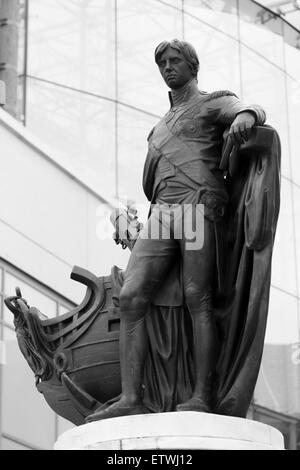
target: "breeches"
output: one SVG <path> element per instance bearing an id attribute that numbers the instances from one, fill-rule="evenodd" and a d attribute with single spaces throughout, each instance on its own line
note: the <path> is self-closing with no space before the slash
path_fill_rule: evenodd
<path id="1" fill-rule="evenodd" d="M 124 281 L 120 296 L 120 306 L 121 314 L 128 314 L 133 319 L 139 319 L 147 310 L 147 306 L 167 277 L 176 262 L 181 264 L 182 284 L 185 302 L 192 314 L 198 312 L 200 307 L 209 303 L 211 298 L 211 287 L 213 280 L 215 265 L 216 250 L 214 226 L 212 222 L 204 217 L 203 206 L 190 204 L 186 206 L 179 205 L 174 211 L 174 206 L 154 206 L 151 215 L 139 236 L 132 251 L 127 268 L 124 275 Z"/>

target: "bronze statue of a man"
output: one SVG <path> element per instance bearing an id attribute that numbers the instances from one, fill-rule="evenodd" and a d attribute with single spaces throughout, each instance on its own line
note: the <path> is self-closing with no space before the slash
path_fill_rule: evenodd
<path id="1" fill-rule="evenodd" d="M 194 390 L 190 399 L 177 405 L 176 410 L 211 412 L 210 398 L 212 377 L 214 373 L 219 345 L 212 305 L 213 297 L 221 288 L 224 277 L 225 252 L 222 241 L 226 228 L 223 220 L 229 199 L 223 172 L 219 167 L 222 153 L 224 131 L 230 126 L 228 142 L 232 142 L 224 151 L 230 152 L 248 139 L 254 125 L 264 125 L 265 113 L 258 105 L 246 106 L 230 91 L 205 92 L 198 89 L 197 80 L 199 61 L 194 48 L 185 41 L 173 40 L 161 42 L 155 50 L 155 60 L 165 82 L 170 89 L 169 95 L 171 108 L 154 128 L 148 137 L 149 149 L 145 164 L 143 184 L 146 197 L 154 204 L 144 231 L 159 220 L 159 207 L 163 206 L 166 213 L 176 205 L 196 207 L 199 203 L 204 205 L 204 244 L 201 248 L 187 249 L 187 240 L 183 232 L 181 239 L 177 239 L 172 231 L 169 238 L 140 236 L 134 246 L 125 274 L 119 300 L 121 320 L 120 339 L 120 354 L 122 393 L 119 400 L 107 407 L 103 407 L 88 417 L 87 421 L 148 412 L 142 401 L 142 386 L 143 370 L 148 348 L 145 320 L 145 315 L 176 263 L 180 262 L 182 298 L 192 317 L 194 365 Z M 181 297 L 181 291 L 173 295 Z"/>

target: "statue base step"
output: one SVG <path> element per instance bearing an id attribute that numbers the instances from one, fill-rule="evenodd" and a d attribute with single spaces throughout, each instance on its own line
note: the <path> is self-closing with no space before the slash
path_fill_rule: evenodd
<path id="1" fill-rule="evenodd" d="M 55 445 L 54 450 L 134 450 L 175 449 L 244 450 L 284 450 L 284 443 L 282 434 L 276 429 L 262 423 L 246 419 L 190 411 L 188 412 L 174 412 L 121 417 L 103 420 L 76 427 L 66 432 L 60 436 Z"/>

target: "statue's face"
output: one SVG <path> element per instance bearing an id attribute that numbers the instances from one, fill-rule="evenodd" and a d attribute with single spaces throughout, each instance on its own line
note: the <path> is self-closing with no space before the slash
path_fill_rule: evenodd
<path id="1" fill-rule="evenodd" d="M 172 89 L 179 89 L 184 85 L 192 78 L 193 74 L 191 69 L 189 65 L 182 54 L 176 50 L 170 47 L 168 47 L 161 56 L 158 65 L 161 74 L 166 84 Z"/>

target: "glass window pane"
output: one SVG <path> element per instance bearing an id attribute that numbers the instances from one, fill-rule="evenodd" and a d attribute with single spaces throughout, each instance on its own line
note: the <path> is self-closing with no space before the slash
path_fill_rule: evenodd
<path id="1" fill-rule="evenodd" d="M 26 32 L 25 28 L 26 8 L 26 0 L 19 0 L 19 9 L 20 13 L 19 18 L 20 18 L 19 25 L 19 33 L 18 42 L 19 40 L 18 49 L 18 72 L 19 74 L 18 87 L 17 116 L 23 123 L 24 119 L 24 111 L 25 85 L 26 81 L 25 76 L 25 50 Z"/>
<path id="2" fill-rule="evenodd" d="M 275 240 L 274 247 L 272 265 L 272 284 L 277 287 L 295 295 L 297 294 L 296 273 L 295 246 L 293 224 L 293 215 L 292 200 L 291 185 L 289 181 L 282 179 L 281 186 L 281 203 L 278 223 Z"/>
<path id="3" fill-rule="evenodd" d="M 244 101 L 248 103 L 256 103 L 260 105 L 265 109 L 267 117 L 267 123 L 273 126 L 279 134 L 282 148 L 282 157 L 281 166 L 283 175 L 289 177 L 290 175 L 289 148 L 288 137 L 289 135 L 287 113 L 286 91 L 285 84 L 285 77 L 283 72 L 263 58 L 243 46 L 241 48 L 241 61 L 242 71 L 243 91 Z"/>
<path id="4" fill-rule="evenodd" d="M 300 292 L 300 187 L 293 185 L 292 187 L 294 199 L 294 213 L 295 233 L 295 237 L 296 257 L 297 268 L 298 290 L 298 296 Z M 300 313 L 300 308 L 299 311 Z"/>
<path id="5" fill-rule="evenodd" d="M 143 168 L 147 152 L 147 137 L 153 127 L 160 119 L 154 118 L 145 114 L 134 111 L 126 107 L 118 105 L 118 142 L 119 152 L 118 161 L 119 183 L 119 193 L 121 200 L 127 198 L 139 203 L 145 202 L 148 205 L 146 198 L 143 192 L 142 183 Z"/>
<path id="6" fill-rule="evenodd" d="M 287 77 L 287 92 L 288 100 L 289 118 L 290 140 L 291 162 L 291 173 L 290 177 L 296 184 L 300 185 L 300 160 L 299 156 L 300 142 L 300 133 L 299 129 L 300 115 L 300 73 L 299 76 L 299 81 Z M 298 59 L 300 63 L 300 54 L 298 53 L 299 56 Z"/>
<path id="7" fill-rule="evenodd" d="M 0 321 L 0 366 L 5 364 L 6 362 L 6 347 L 4 342 L 2 339 L 2 332 L 4 328 L 3 324 Z M 0 391 L 1 393 L 1 389 L 0 387 Z"/>
<path id="8" fill-rule="evenodd" d="M 199 56 L 200 63 L 199 80 L 199 87 L 204 90 L 209 92 L 217 90 L 224 90 L 228 89 L 240 95 L 240 77 L 239 54 L 239 46 L 237 40 L 211 26 L 207 25 L 201 18 L 193 15 L 185 15 L 185 34 L 186 40 L 194 46 Z M 218 17 L 223 17 L 222 21 L 226 23 L 228 15 L 220 12 Z M 203 16 L 208 13 L 207 8 L 203 8 Z M 232 16 L 233 20 L 236 24 L 236 17 Z M 199 8 L 194 8 L 197 13 Z"/>
<path id="9" fill-rule="evenodd" d="M 255 392 L 255 402 L 261 405 L 279 412 L 290 414 L 298 413 L 300 408 L 300 373 L 299 364 L 294 360 L 295 346 L 299 341 L 299 325 L 297 313 L 297 299 L 275 289 L 271 289 L 269 312 L 264 350 L 261 368 Z"/>
<path id="10" fill-rule="evenodd" d="M 233 37 L 237 37 L 238 31 L 237 4 L 237 0 L 212 0 L 208 1 L 190 0 L 184 0 L 184 11 L 186 16 L 192 16 L 198 20 L 198 24 L 206 25 L 210 25 L 211 34 L 213 37 L 216 31 L 225 33 Z M 199 31 L 199 37 L 201 34 L 201 28 Z"/>
<path id="11" fill-rule="evenodd" d="M 18 346 L 15 333 L 6 327 L 4 330 L 4 339 L 6 347 L 6 363 L 2 368 L 2 401 L 1 406 L 2 428 L 3 432 L 31 445 L 46 449 L 53 448 L 55 437 L 55 414 L 51 410 L 41 394 L 36 389 L 34 375 L 21 353 Z"/>
<path id="12" fill-rule="evenodd" d="M 171 7 L 155 0 L 139 1 L 141 0 L 117 0 L 117 13 L 118 59 L 118 100 L 159 115 L 165 112 L 168 102 L 167 89 L 164 84 L 154 60 L 154 51 L 157 45 L 163 40 L 182 37 L 182 14 L 180 10 Z"/>
<path id="13" fill-rule="evenodd" d="M 273 17 L 260 6 L 254 2 L 247 0 L 239 0 L 240 34 L 240 39 L 242 43 L 266 58 L 268 61 L 272 62 L 282 68 L 284 67 L 283 46 L 283 29 L 282 20 L 278 16 Z"/>
<path id="14" fill-rule="evenodd" d="M 5 273 L 5 296 L 11 296 L 15 295 L 15 288 L 16 286 L 20 287 L 23 296 L 26 300 L 30 306 L 36 307 L 41 313 L 49 318 L 56 316 L 56 302 L 44 294 L 38 291 L 27 283 L 21 280 L 17 277 L 9 273 Z M 9 324 L 13 325 L 13 314 L 4 305 L 4 320 Z"/>
<path id="15" fill-rule="evenodd" d="M 28 80 L 28 99 L 27 126 L 38 135 L 40 140 L 47 144 L 52 158 L 56 158 L 59 163 L 64 166 L 86 183 L 104 196 L 115 196 L 115 103 L 58 87 L 33 80 Z"/>
<path id="16" fill-rule="evenodd" d="M 270 294 L 268 319 L 265 340 L 265 344 L 284 344 L 291 345 L 297 343 L 299 340 L 299 321 L 297 313 L 297 298 L 273 287 L 271 287 Z"/>
<path id="17" fill-rule="evenodd" d="M 164 4 L 165 3 L 171 4 L 169 5 L 171 6 L 178 9 L 182 9 L 183 5 L 185 0 L 164 0 Z"/>
<path id="18" fill-rule="evenodd" d="M 285 23 L 284 24 L 284 40 L 285 38 L 284 48 L 286 63 L 286 69 L 287 73 L 297 80 L 300 80 L 300 37 L 299 32 Z"/>
<path id="19" fill-rule="evenodd" d="M 115 98 L 114 76 L 115 72 L 114 41 L 115 37 L 114 24 L 114 2 L 110 0 L 91 0 L 73 1 L 49 0 L 45 1 L 35 0 L 29 0 L 29 41 L 28 74 L 112 98 Z"/>
<path id="20" fill-rule="evenodd" d="M 14 441 L 2 437 L 1 440 L 1 450 L 30 450 L 32 449 Z"/>

